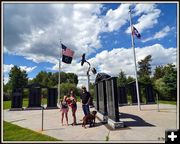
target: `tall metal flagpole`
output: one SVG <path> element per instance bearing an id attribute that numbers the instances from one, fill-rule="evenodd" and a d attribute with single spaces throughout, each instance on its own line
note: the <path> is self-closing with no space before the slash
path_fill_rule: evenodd
<path id="1" fill-rule="evenodd" d="M 137 96 L 138 106 L 138 110 L 141 110 L 140 104 L 139 91 L 138 81 L 137 76 L 137 72 L 136 59 L 135 51 L 134 44 L 134 37 L 132 32 L 133 32 L 132 20 L 130 19 L 132 19 L 131 14 L 131 10 L 129 6 L 130 21 L 131 31 L 132 46 L 134 57 L 135 72 L 136 86 Z"/>
<path id="2" fill-rule="evenodd" d="M 60 98 L 60 76 L 61 62 L 61 48 L 62 50 L 61 39 L 60 42 L 60 46 L 61 44 L 60 48 L 59 61 L 59 69 L 58 82 L 58 104 L 59 106 Z"/>

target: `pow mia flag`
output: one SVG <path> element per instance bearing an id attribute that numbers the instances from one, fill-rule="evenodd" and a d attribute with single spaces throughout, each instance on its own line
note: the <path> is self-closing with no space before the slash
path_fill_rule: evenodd
<path id="1" fill-rule="evenodd" d="M 71 64 L 73 58 L 74 52 L 74 51 L 66 47 L 65 45 L 61 44 L 62 46 L 62 61 L 66 63 L 67 64 Z"/>

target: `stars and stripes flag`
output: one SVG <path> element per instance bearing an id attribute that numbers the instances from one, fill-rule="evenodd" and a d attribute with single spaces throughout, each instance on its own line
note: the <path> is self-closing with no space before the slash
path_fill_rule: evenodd
<path id="1" fill-rule="evenodd" d="M 137 29 L 133 26 L 133 30 L 132 33 L 134 36 L 135 34 L 137 38 L 140 39 L 141 37 L 141 36 Z"/>
<path id="2" fill-rule="evenodd" d="M 67 64 L 71 64 L 73 58 L 74 52 L 74 51 L 69 48 L 68 49 L 65 45 L 61 44 L 62 46 L 62 61 L 66 63 Z"/>

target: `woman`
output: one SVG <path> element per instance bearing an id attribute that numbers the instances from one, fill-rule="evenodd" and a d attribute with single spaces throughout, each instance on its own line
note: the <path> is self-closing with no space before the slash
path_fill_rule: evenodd
<path id="1" fill-rule="evenodd" d="M 73 90 L 71 90 L 70 93 L 70 98 L 69 98 L 71 102 L 70 102 L 69 106 L 70 106 L 72 110 L 73 122 L 72 124 L 73 126 L 77 124 L 76 121 L 76 114 L 77 106 L 77 102 L 76 97 Z"/>
<path id="2" fill-rule="evenodd" d="M 63 122 L 64 116 L 65 114 L 66 119 L 66 123 L 68 127 L 68 109 L 69 111 L 68 104 L 68 97 L 66 96 L 64 96 L 62 101 L 61 102 L 60 112 L 62 112 L 61 122 L 63 127 Z"/>

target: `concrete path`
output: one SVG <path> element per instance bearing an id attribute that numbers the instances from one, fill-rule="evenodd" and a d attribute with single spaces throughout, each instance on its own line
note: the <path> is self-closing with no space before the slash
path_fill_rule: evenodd
<path id="1" fill-rule="evenodd" d="M 145 141 L 154 142 L 164 142 L 165 134 L 165 129 L 176 129 L 176 110 L 177 110 L 175 105 L 160 104 L 160 112 L 157 111 L 157 105 L 141 105 L 141 111 L 138 111 L 137 106 L 123 106 L 119 107 L 120 115 L 120 120 L 123 121 L 126 127 L 113 130 L 106 125 L 102 124 L 97 118 L 95 127 L 89 128 L 88 125 L 86 129 L 81 126 L 82 122 L 83 114 L 82 109 L 80 104 L 78 102 L 78 109 L 76 114 L 77 118 L 78 125 L 74 126 L 71 125 L 67 126 L 61 126 L 60 121 L 61 117 L 59 109 L 48 110 L 44 110 L 44 129 L 45 130 L 41 131 L 42 125 L 42 110 L 13 111 L 5 110 L 3 112 L 3 120 L 7 121 L 25 128 L 31 129 L 56 138 L 58 139 L 65 140 L 62 142 L 95 142 L 93 143 L 101 142 L 105 142 L 108 136 L 110 142 L 141 142 Z M 73 123 L 72 122 L 71 109 L 68 114 L 69 118 L 69 124 Z M 91 108 L 91 112 L 92 110 L 95 108 Z"/>

